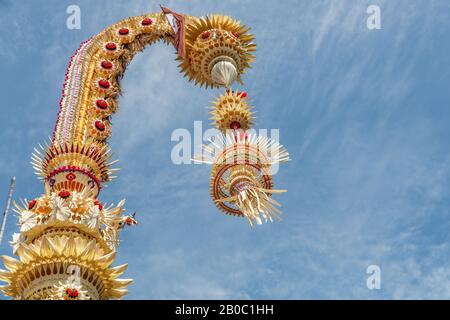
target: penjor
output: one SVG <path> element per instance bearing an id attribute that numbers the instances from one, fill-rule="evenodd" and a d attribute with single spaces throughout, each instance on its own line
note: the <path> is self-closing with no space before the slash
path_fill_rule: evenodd
<path id="1" fill-rule="evenodd" d="M 0 281 L 7 283 L 0 288 L 5 295 L 17 299 L 49 299 L 74 300 L 97 299 L 119 299 L 126 295 L 131 279 L 119 279 L 128 265 L 113 266 L 120 233 L 123 228 L 137 223 L 133 215 L 124 215 L 124 200 L 115 205 L 107 205 L 98 200 L 102 186 L 114 178 L 114 168 L 107 142 L 111 132 L 110 117 L 118 110 L 117 99 L 120 94 L 120 80 L 129 62 L 148 45 L 161 41 L 175 46 L 181 71 L 189 80 L 207 88 L 224 87 L 229 89 L 214 103 L 212 112 L 214 125 L 223 132 L 218 150 L 215 154 L 210 146 L 205 146 L 205 153 L 195 159 L 212 164 L 211 194 L 216 206 L 226 213 L 246 217 L 251 224 L 279 218 L 280 212 L 271 195 L 285 190 L 274 190 L 270 168 L 272 164 L 289 160 L 286 150 L 276 142 L 246 133 L 253 123 L 253 117 L 244 92 L 231 91 L 228 87 L 233 83 L 242 83 L 241 77 L 250 66 L 256 46 L 248 28 L 227 16 L 217 15 L 200 18 L 175 13 L 163 7 L 163 12 L 128 18 L 110 26 L 81 45 L 72 57 L 66 73 L 57 121 L 51 141 L 37 148 L 32 156 L 32 164 L 44 185 L 44 193 L 39 197 L 15 205 L 19 218 L 19 232 L 13 235 L 12 248 L 18 259 L 6 256 L 2 257 L 6 270 L 0 270 Z"/>

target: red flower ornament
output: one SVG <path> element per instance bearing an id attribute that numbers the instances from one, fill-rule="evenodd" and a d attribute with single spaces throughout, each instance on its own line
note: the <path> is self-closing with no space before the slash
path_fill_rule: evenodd
<path id="1" fill-rule="evenodd" d="M 146 26 L 152 25 L 153 24 L 153 20 L 150 18 L 146 18 L 141 21 L 141 25 Z"/>
<path id="2" fill-rule="evenodd" d="M 98 120 L 96 122 L 95 120 L 95 125 L 96 129 L 98 129 L 100 131 L 104 131 L 106 128 L 105 124 L 102 121 Z"/>
<path id="3" fill-rule="evenodd" d="M 129 29 L 127 28 L 122 28 L 118 30 L 119 35 L 123 35 L 122 36 L 130 34 L 129 33 Z"/>
<path id="4" fill-rule="evenodd" d="M 62 198 L 65 199 L 69 197 L 70 196 L 70 192 L 66 190 L 61 190 L 63 191 L 60 191 L 58 195 Z"/>
<path id="5" fill-rule="evenodd" d="M 108 107 L 108 105 L 106 101 L 102 99 L 100 99 L 96 101 L 96 105 L 99 109 L 106 110 Z"/>
<path id="6" fill-rule="evenodd" d="M 110 69 L 114 66 L 113 65 L 110 61 L 104 60 L 106 61 L 102 61 L 101 63 L 101 67 L 105 69 Z"/>
<path id="7" fill-rule="evenodd" d="M 112 42 L 110 42 L 106 44 L 105 47 L 107 50 L 112 51 L 116 50 L 117 48 L 116 44 Z"/>
<path id="8" fill-rule="evenodd" d="M 108 89 L 110 86 L 110 84 L 108 80 L 102 79 L 98 81 L 98 83 L 101 88 Z"/>
<path id="9" fill-rule="evenodd" d="M 65 292 L 68 298 L 72 299 L 76 299 L 79 295 L 79 293 L 77 289 L 75 289 L 67 288 Z"/>

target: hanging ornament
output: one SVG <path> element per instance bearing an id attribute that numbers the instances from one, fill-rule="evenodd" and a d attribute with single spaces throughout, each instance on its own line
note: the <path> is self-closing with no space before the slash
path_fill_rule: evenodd
<path id="1" fill-rule="evenodd" d="M 240 129 L 245 131 L 251 128 L 254 118 L 251 112 L 252 108 L 246 100 L 247 94 L 243 92 L 227 90 L 213 102 L 211 112 L 213 123 L 214 126 L 223 133 L 227 133 L 227 131 Z"/>
<path id="2" fill-rule="evenodd" d="M 256 46 L 253 42 L 254 38 L 247 27 L 229 17 L 220 15 L 213 15 L 203 18 L 193 18 L 186 28 L 186 58 L 179 57 L 181 70 L 189 79 L 207 87 L 218 87 L 223 86 L 228 87 L 235 81 L 242 83 L 241 77 L 246 71 L 254 60 L 253 52 L 256 50 Z M 236 39 L 236 34 L 241 35 Z"/>
<path id="3" fill-rule="evenodd" d="M 219 135 L 209 140 L 209 144 L 204 145 L 202 154 L 194 157 L 194 161 L 213 165 L 211 175 L 210 193 L 214 202 L 219 209 L 228 214 L 246 217 L 251 225 L 260 224 L 264 221 L 273 221 L 274 217 L 281 220 L 280 216 L 279 203 L 271 198 L 273 194 L 286 192 L 286 190 L 278 190 L 273 188 L 272 174 L 271 170 L 273 165 L 288 161 L 289 155 L 286 149 L 277 142 L 263 136 L 259 136 L 239 130 L 225 135 Z"/>

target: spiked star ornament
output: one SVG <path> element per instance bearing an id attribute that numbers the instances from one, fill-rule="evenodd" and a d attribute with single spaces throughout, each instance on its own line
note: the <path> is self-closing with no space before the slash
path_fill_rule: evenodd
<path id="1" fill-rule="evenodd" d="M 242 83 L 241 76 L 255 59 L 253 53 L 256 49 L 256 46 L 253 42 L 254 38 L 247 27 L 227 16 L 219 15 L 213 15 L 203 18 L 192 18 L 186 29 L 186 58 L 178 58 L 181 62 L 180 66 L 181 70 L 189 79 L 202 86 L 211 87 L 229 86 L 235 81 Z"/>
<path id="2" fill-rule="evenodd" d="M 243 92 L 228 90 L 213 102 L 211 113 L 212 117 L 209 119 L 213 120 L 212 124 L 223 133 L 232 130 L 241 129 L 245 131 L 252 127 L 254 118 L 251 112 L 252 108 L 247 101 L 247 94 Z"/>

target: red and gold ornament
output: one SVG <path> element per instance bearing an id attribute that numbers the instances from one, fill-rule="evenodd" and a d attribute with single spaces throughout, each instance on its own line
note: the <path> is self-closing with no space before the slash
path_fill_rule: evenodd
<path id="1" fill-rule="evenodd" d="M 58 193 L 59 197 L 60 197 L 64 199 L 68 198 L 70 196 L 70 192 L 66 190 L 63 190 Z"/>
<path id="2" fill-rule="evenodd" d="M 96 102 L 96 106 L 100 109 L 102 110 L 106 110 L 108 107 L 108 102 L 107 104 L 106 100 L 102 99 L 98 99 Z"/>
<path id="3" fill-rule="evenodd" d="M 95 125 L 96 129 L 100 131 L 104 131 L 106 128 L 105 124 L 102 121 L 98 120 L 96 122 L 95 120 Z"/>
<path id="4" fill-rule="evenodd" d="M 79 294 L 78 290 L 76 289 L 67 288 L 65 291 L 66 295 L 66 297 L 70 299 L 74 299 L 78 298 Z"/>
<path id="5" fill-rule="evenodd" d="M 105 47 L 107 50 L 112 51 L 116 50 L 117 49 L 117 45 L 113 42 L 110 42 L 106 44 Z"/>
<path id="6" fill-rule="evenodd" d="M 130 31 L 129 30 L 128 28 L 120 28 L 118 31 L 119 35 L 124 36 L 124 35 L 128 35 Z"/>
<path id="7" fill-rule="evenodd" d="M 153 24 L 153 20 L 150 18 L 145 18 L 141 21 L 141 25 L 146 26 L 148 26 Z"/>
<path id="8" fill-rule="evenodd" d="M 98 84 L 101 88 L 106 89 L 110 88 L 110 84 L 108 80 L 104 79 L 100 79 L 98 82 Z"/>
<path id="9" fill-rule="evenodd" d="M 101 67 L 104 69 L 108 69 L 108 70 L 112 68 L 113 66 L 112 62 L 108 61 L 109 60 L 105 60 L 101 62 Z"/>
<path id="10" fill-rule="evenodd" d="M 72 172 L 71 172 L 66 175 L 66 179 L 69 181 L 75 180 L 76 179 L 76 175 Z"/>

